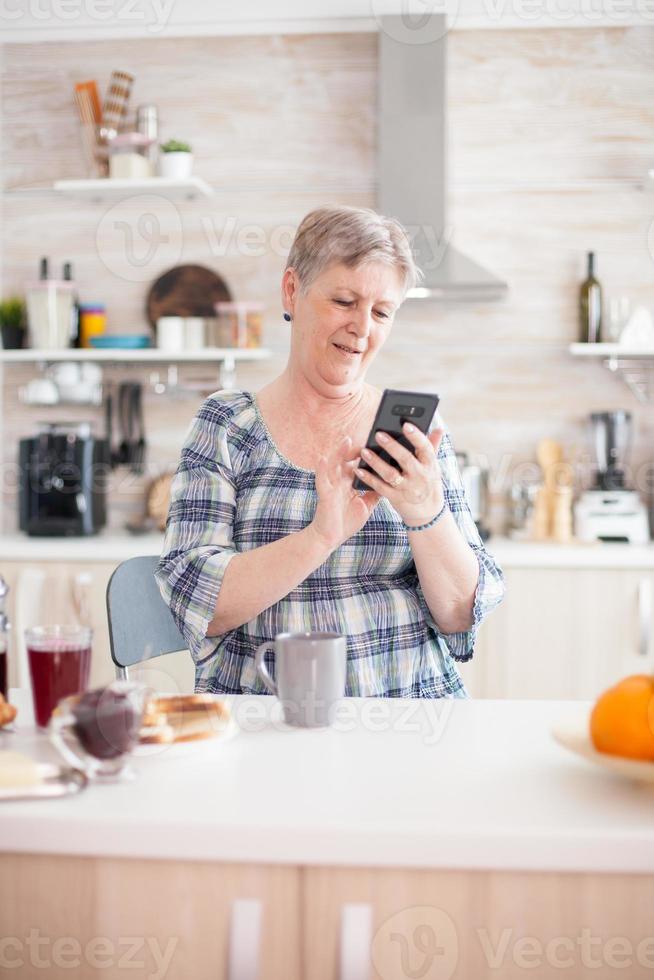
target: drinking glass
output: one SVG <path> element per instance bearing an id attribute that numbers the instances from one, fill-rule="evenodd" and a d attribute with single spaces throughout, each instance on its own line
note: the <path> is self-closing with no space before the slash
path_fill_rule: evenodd
<path id="1" fill-rule="evenodd" d="M 59 703 L 52 716 L 49 728 L 51 742 L 66 761 L 75 768 L 81 768 L 90 779 L 100 778 L 105 780 L 134 778 L 135 774 L 128 764 L 128 757 L 138 742 L 147 697 L 152 692 L 144 685 L 127 681 L 117 680 L 104 687 L 67 697 Z"/>
<path id="2" fill-rule="evenodd" d="M 8 663 L 6 637 L 0 632 L 0 693 L 6 701 L 8 698 Z"/>
<path id="3" fill-rule="evenodd" d="M 612 297 L 609 302 L 608 331 L 608 336 L 601 339 L 615 343 L 619 342 L 622 331 L 629 319 L 630 309 L 630 302 L 628 297 L 623 295 L 618 297 Z"/>
<path id="4" fill-rule="evenodd" d="M 38 726 L 44 728 L 48 725 L 53 709 L 62 698 L 83 692 L 87 688 L 90 670 L 92 629 L 82 626 L 53 625 L 32 627 L 25 631 L 25 637 L 31 680 L 35 718 Z"/>

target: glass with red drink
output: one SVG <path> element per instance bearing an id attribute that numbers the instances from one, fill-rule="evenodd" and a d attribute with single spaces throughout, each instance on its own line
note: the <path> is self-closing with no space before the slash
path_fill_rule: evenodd
<path id="1" fill-rule="evenodd" d="M 38 726 L 44 727 L 48 725 L 53 710 L 62 698 L 83 692 L 88 686 L 90 668 L 92 631 L 89 627 L 55 625 L 34 627 L 26 630 L 25 637 L 30 671 L 35 717 Z"/>
<path id="2" fill-rule="evenodd" d="M 0 693 L 6 701 L 8 698 L 8 662 L 6 646 L 6 642 L 0 633 Z"/>

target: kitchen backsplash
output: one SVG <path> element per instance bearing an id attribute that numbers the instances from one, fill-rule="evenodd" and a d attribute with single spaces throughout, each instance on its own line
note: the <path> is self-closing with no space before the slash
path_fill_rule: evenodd
<path id="1" fill-rule="evenodd" d="M 73 263 L 82 301 L 105 301 L 110 332 L 144 332 L 144 299 L 150 280 L 176 262 L 197 262 L 214 268 L 227 280 L 235 297 L 265 303 L 265 344 L 275 352 L 273 361 L 238 369 L 238 384 L 257 389 L 282 368 L 289 332 L 280 315 L 279 282 L 291 230 L 309 208 L 328 202 L 375 206 L 376 39 L 372 34 L 321 35 L 94 42 L 1 47 L 2 75 L 2 293 L 8 296 L 34 277 L 40 255 Z M 374 384 L 437 390 L 456 446 L 491 464 L 492 526 L 503 528 L 505 495 L 513 474 L 530 475 L 537 441 L 547 435 L 562 441 L 577 458 L 590 459 L 586 417 L 593 410 L 628 408 L 635 419 L 634 471 L 641 482 L 654 456 L 654 410 L 637 402 L 619 380 L 598 366 L 572 360 L 566 346 L 577 337 L 577 291 L 587 250 L 595 249 L 605 295 L 623 295 L 654 309 L 654 259 L 647 246 L 653 207 L 642 186 L 651 161 L 654 126 L 654 32 L 647 29 L 599 29 L 452 32 L 449 41 L 450 224 L 454 242 L 511 284 L 507 301 L 446 308 L 422 302 L 406 304 L 369 378 Z M 195 170 L 217 190 L 212 200 L 162 205 L 156 237 L 132 243 L 131 261 L 125 265 L 116 229 L 121 213 L 110 205 L 15 193 L 17 187 L 81 176 L 81 147 L 71 93 L 74 82 L 95 76 L 103 86 L 116 66 L 135 73 L 134 102 L 159 104 L 162 136 L 189 139 L 195 151 Z M 16 528 L 14 477 L 17 437 L 31 433 L 38 419 L 94 417 L 101 431 L 101 411 L 25 408 L 16 396 L 34 370 L 6 368 L 2 411 L 3 531 Z M 152 475 L 173 465 L 198 399 L 177 401 L 148 392 L 145 405 Z M 141 514 L 145 478 L 127 478 L 119 470 L 114 479 L 109 525 L 118 527 Z M 148 381 L 149 369 L 108 373 L 110 377 Z M 145 262 L 147 248 L 156 248 L 154 264 Z"/>

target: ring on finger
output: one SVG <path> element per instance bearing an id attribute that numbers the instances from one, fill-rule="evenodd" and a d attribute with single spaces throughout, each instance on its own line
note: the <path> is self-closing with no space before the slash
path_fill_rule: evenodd
<path id="1" fill-rule="evenodd" d="M 399 487 L 404 481 L 405 478 L 403 474 L 400 473 L 394 480 L 391 484 L 392 487 L 395 488 Z"/>

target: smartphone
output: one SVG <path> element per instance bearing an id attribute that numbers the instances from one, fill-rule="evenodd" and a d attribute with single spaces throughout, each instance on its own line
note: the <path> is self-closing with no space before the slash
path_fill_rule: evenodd
<path id="1" fill-rule="evenodd" d="M 399 470 L 401 466 L 377 442 L 375 437 L 378 432 L 383 431 L 394 438 L 415 455 L 414 448 L 402 431 L 402 427 L 405 422 L 410 422 L 427 435 L 439 402 L 439 396 L 431 394 L 385 389 L 365 446 L 374 451 L 384 460 Z M 368 490 L 372 489 L 356 476 L 352 484 L 356 490 Z M 374 472 L 366 462 L 360 459 L 359 468 Z"/>

